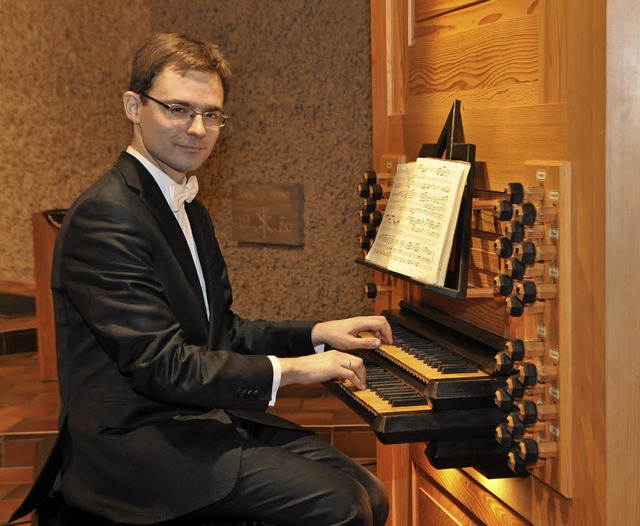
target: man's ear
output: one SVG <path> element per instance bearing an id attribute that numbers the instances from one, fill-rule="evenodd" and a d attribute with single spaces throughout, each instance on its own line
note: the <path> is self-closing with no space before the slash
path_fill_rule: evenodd
<path id="1" fill-rule="evenodd" d="M 128 119 L 137 125 L 139 122 L 139 110 L 142 103 L 140 96 L 136 93 L 132 91 L 126 91 L 123 96 L 123 101 L 125 113 Z"/>

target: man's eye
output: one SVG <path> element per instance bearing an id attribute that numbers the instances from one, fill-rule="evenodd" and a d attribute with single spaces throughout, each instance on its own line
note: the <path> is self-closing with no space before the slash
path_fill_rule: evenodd
<path id="1" fill-rule="evenodd" d="M 219 112 L 213 111 L 215 112 L 205 112 L 203 115 L 205 119 L 208 119 L 216 121 L 219 120 L 220 116 Z"/>
<path id="2" fill-rule="evenodd" d="M 174 106 L 176 105 L 169 107 L 169 112 L 173 115 L 179 115 L 188 114 L 190 111 L 190 109 L 186 107 L 182 106 Z"/>

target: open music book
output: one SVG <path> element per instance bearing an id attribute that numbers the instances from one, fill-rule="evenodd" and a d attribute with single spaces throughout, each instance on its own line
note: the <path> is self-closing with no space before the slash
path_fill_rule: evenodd
<path id="1" fill-rule="evenodd" d="M 427 158 L 419 158 L 414 162 L 399 164 L 383 218 L 373 244 L 365 259 L 374 264 L 426 284 L 444 285 L 460 207 L 470 166 L 469 162 Z"/>

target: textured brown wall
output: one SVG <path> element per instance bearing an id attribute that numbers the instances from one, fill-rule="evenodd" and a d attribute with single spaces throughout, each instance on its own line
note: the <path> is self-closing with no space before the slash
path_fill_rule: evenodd
<path id="1" fill-rule="evenodd" d="M 0 280 L 33 281 L 31 214 L 44 209 L 64 208 L 108 167 L 129 142 L 130 129 L 121 108 L 121 95 L 126 88 L 131 54 L 141 39 L 155 31 L 189 32 L 218 41 L 235 67 L 235 80 L 225 109 L 232 117 L 209 161 L 198 173 L 201 189 L 200 197 L 212 212 L 234 285 L 236 310 L 245 316 L 274 318 L 328 318 L 369 312 L 370 303 L 362 298 L 361 288 L 369 273 L 352 262 L 359 254 L 356 244 L 358 200 L 353 189 L 359 172 L 371 165 L 369 3 L 365 0 L 237 0 L 231 1 L 193 0 L 108 0 L 96 3 L 77 0 L 34 1 L 0 0 L 3 16 L 0 37 L 1 71 L 0 135 L 2 143 L 0 210 Z M 304 187 L 305 247 L 296 249 L 268 246 L 240 246 L 231 239 L 230 185 L 245 182 L 301 183 Z"/>

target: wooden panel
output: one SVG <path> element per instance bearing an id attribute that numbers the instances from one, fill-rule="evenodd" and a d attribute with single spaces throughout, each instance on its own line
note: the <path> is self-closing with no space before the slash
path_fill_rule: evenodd
<path id="1" fill-rule="evenodd" d="M 444 491 L 430 479 L 426 477 L 422 471 L 415 468 L 413 477 L 415 486 L 413 491 L 415 504 L 412 524 L 426 524 L 436 526 L 471 526 L 478 523 L 471 518 L 448 493 Z"/>
<path id="2" fill-rule="evenodd" d="M 410 524 L 411 498 L 410 486 L 411 474 L 411 467 L 408 444 L 392 445 L 383 445 L 378 441 L 377 446 L 377 475 L 384 485 L 389 495 L 390 501 L 390 513 L 386 526 L 406 526 Z"/>
<path id="3" fill-rule="evenodd" d="M 0 280 L 0 291 L 10 293 L 29 295 L 33 296 L 35 293 L 35 283 L 28 283 Z"/>
<path id="4" fill-rule="evenodd" d="M 539 85 L 540 103 L 552 103 L 565 102 L 567 98 L 567 39 L 568 26 L 567 9 L 567 2 L 557 1 L 543 1 L 542 6 L 539 63 L 540 80 Z"/>
<path id="5" fill-rule="evenodd" d="M 640 296 L 640 280 L 636 278 L 637 265 L 640 260 L 640 245 L 637 241 L 637 233 L 640 229 L 640 208 L 638 202 L 640 183 L 637 172 L 640 162 L 640 107 L 638 93 L 640 82 L 640 28 L 637 22 L 640 17 L 640 4 L 635 0 L 620 0 L 610 3 L 607 15 L 608 50 L 606 59 L 609 76 L 607 83 L 607 135 L 605 260 L 606 270 L 606 385 L 618 387 L 608 389 L 606 397 L 607 456 L 607 524 L 640 524 L 640 453 L 636 443 L 640 432 L 640 354 L 637 349 L 640 338 L 640 321 L 638 303 Z"/>
<path id="6" fill-rule="evenodd" d="M 371 50 L 372 56 L 371 60 L 372 78 L 372 133 L 374 169 L 381 173 L 386 171 L 381 161 L 383 156 L 388 151 L 386 146 L 388 141 L 387 128 L 387 70 L 386 66 L 387 46 L 387 17 L 386 2 L 375 2 L 371 3 Z"/>
<path id="7" fill-rule="evenodd" d="M 413 286 L 412 293 L 412 301 L 431 305 L 447 312 L 451 314 L 501 336 L 507 336 L 507 327 L 504 310 L 504 298 L 498 298 L 495 299 L 491 298 L 468 299 L 464 301 L 453 299 L 437 293 L 429 291 L 417 286 Z"/>
<path id="8" fill-rule="evenodd" d="M 408 113 L 418 112 L 432 99 L 441 103 L 458 98 L 466 104 L 481 103 L 485 106 L 530 105 L 539 101 L 538 89 L 539 71 L 538 54 L 540 31 L 540 18 L 537 10 L 533 9 L 522 16 L 476 27 L 472 22 L 468 30 L 444 36 L 432 36 L 423 38 L 410 48 L 407 57 L 408 97 Z M 446 16 L 440 23 L 448 23 Z"/>
<path id="9" fill-rule="evenodd" d="M 449 37 L 475 29 L 482 28 L 493 31 L 495 27 L 501 27 L 520 24 L 518 20 L 535 14 L 540 17 L 538 38 L 537 62 L 539 103 L 553 103 L 566 101 L 567 41 L 567 3 L 558 1 L 520 0 L 497 0 L 474 2 L 459 0 L 441 1 L 415 0 L 415 25 L 413 33 L 415 39 L 426 37 Z M 438 44 L 429 42 L 426 47 L 433 47 Z M 512 94 L 517 96 L 517 90 L 512 87 Z M 486 62 L 486 57 L 482 56 L 482 61 Z"/>
<path id="10" fill-rule="evenodd" d="M 415 0 L 414 20 L 415 24 L 414 35 L 416 39 L 425 36 L 437 35 L 441 36 L 450 35 L 493 24 L 507 22 L 529 15 L 539 9 L 539 2 L 535 0 L 477 0 L 473 1 L 465 0 Z"/>
<path id="11" fill-rule="evenodd" d="M 568 24 L 567 53 L 569 58 L 567 69 L 568 131 L 569 159 L 572 164 L 574 184 L 572 231 L 573 245 L 572 282 L 572 336 L 576 359 L 573 364 L 573 385 L 578 389 L 579 405 L 574 412 L 573 425 L 574 437 L 574 461 L 573 465 L 575 486 L 571 520 L 576 524 L 632 524 L 636 521 L 607 522 L 606 515 L 607 508 L 605 434 L 606 425 L 605 406 L 608 390 L 615 392 L 618 382 L 605 384 L 605 319 L 610 318 L 605 311 L 605 204 L 605 118 L 606 40 L 605 36 L 606 2 L 602 0 L 590 2 L 588 8 L 582 0 L 567 0 L 566 4 Z M 620 490 L 629 481 L 620 482 Z M 635 487 L 635 500 L 640 489 Z"/>
<path id="12" fill-rule="evenodd" d="M 566 104 L 518 107 L 492 108 L 488 109 L 469 107 L 463 103 L 461 112 L 463 121 L 465 141 L 476 144 L 478 160 L 485 162 L 486 170 L 482 183 L 485 189 L 496 191 L 503 191 L 507 183 L 515 181 L 522 177 L 524 161 L 531 159 L 568 159 L 567 130 L 566 117 L 567 108 Z M 423 143 L 436 142 L 449 108 L 430 106 L 425 109 L 431 112 L 389 118 L 389 152 L 406 154 L 408 160 L 414 160 Z"/>
<path id="13" fill-rule="evenodd" d="M 32 215 L 36 282 L 36 310 L 38 326 L 38 355 L 40 367 L 40 379 L 44 381 L 57 381 L 56 345 L 55 336 L 55 326 L 53 302 L 50 286 L 53 252 L 58 230 L 50 224 L 42 213 L 36 213 Z"/>
<path id="14" fill-rule="evenodd" d="M 483 250 L 479 250 L 472 248 L 470 254 L 469 268 L 478 269 L 491 273 L 496 274 L 500 272 L 499 261 L 496 255 L 492 253 Z"/>
<path id="15" fill-rule="evenodd" d="M 430 465 L 423 452 L 425 444 L 412 444 L 410 449 L 412 462 L 416 470 L 422 472 L 423 476 L 429 479 L 442 488 L 442 492 L 452 495 L 457 506 L 470 510 L 480 523 L 489 526 L 509 526 L 528 525 L 528 521 L 521 517 L 470 477 L 460 470 L 437 470 Z"/>
<path id="16" fill-rule="evenodd" d="M 569 163 L 548 161 L 528 161 L 525 166 L 523 184 L 532 187 L 540 185 L 545 189 L 544 198 L 538 202 L 538 206 L 552 206 L 557 214 L 556 220 L 543 223 L 546 236 L 536 244 L 557 247 L 557 256 L 552 260 L 544 262 L 545 271 L 535 280 L 539 283 L 556 284 L 558 292 L 557 297 L 544 301 L 544 312 L 538 315 L 528 316 L 532 324 L 524 340 L 543 341 L 545 346 L 545 355 L 534 362 L 558 368 L 558 379 L 544 384 L 544 392 L 530 398 L 537 403 L 558 404 L 559 416 L 546 423 L 545 429 L 536 436 L 537 440 L 552 443 L 558 447 L 558 457 L 538 462 L 533 469 L 536 476 L 567 498 L 573 496 L 572 454 L 574 445 L 572 411 L 574 404 L 572 367 L 577 358 L 573 353 L 571 328 L 572 320 L 571 298 L 572 294 L 572 210 L 573 182 Z"/>
<path id="17" fill-rule="evenodd" d="M 414 14 L 416 26 L 420 27 L 425 25 L 432 19 L 444 14 L 463 9 L 472 7 L 477 4 L 481 4 L 487 2 L 486 0 L 414 0 Z"/>

